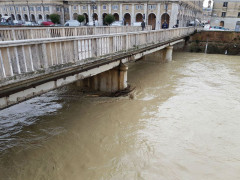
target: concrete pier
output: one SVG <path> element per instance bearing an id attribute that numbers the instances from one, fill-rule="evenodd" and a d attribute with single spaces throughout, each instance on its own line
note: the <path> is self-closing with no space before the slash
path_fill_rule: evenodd
<path id="1" fill-rule="evenodd" d="M 83 79 L 76 82 L 76 85 L 81 88 L 89 88 L 95 91 L 110 92 L 115 92 L 127 88 L 127 73 L 128 67 L 122 63 L 117 67 L 115 68 L 88 78 Z"/>

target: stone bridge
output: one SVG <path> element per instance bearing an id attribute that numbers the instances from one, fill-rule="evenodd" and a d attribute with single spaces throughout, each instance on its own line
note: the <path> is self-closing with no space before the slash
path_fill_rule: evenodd
<path id="1" fill-rule="evenodd" d="M 124 63 L 146 57 L 148 55 L 155 52 L 161 52 L 161 58 L 167 61 L 172 61 L 172 55 L 173 45 L 184 40 L 184 38 L 194 33 L 194 28 L 190 27 L 188 28 L 181 28 L 164 30 L 128 32 L 96 35 L 80 36 L 74 36 L 51 38 L 32 39 L 12 41 L 4 41 L 0 42 L 0 108 L 2 109 L 25 100 L 71 83 L 84 79 L 84 83 L 79 83 L 89 86 L 96 90 L 112 92 L 123 89 L 127 87 L 127 68 Z"/>

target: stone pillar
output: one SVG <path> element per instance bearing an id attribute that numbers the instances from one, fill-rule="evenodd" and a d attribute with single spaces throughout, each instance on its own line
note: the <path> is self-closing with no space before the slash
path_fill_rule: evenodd
<path id="1" fill-rule="evenodd" d="M 172 61 L 172 60 L 173 46 L 170 46 L 166 47 L 166 53 L 165 60 L 168 62 Z"/>
<path id="2" fill-rule="evenodd" d="M 78 13 L 80 16 L 81 12 L 81 7 L 82 6 L 78 5 Z"/>
<path id="3" fill-rule="evenodd" d="M 156 30 L 162 29 L 160 28 L 161 26 L 161 16 L 160 18 L 161 15 L 161 11 L 160 13 L 161 9 L 161 7 L 160 9 L 161 5 L 159 2 L 157 5 L 157 11 L 156 24 Z"/>
<path id="4" fill-rule="evenodd" d="M 122 3 L 120 3 L 120 8 L 119 21 L 122 21 L 123 19 L 123 14 L 122 7 Z"/>
<path id="5" fill-rule="evenodd" d="M 109 14 L 111 14 L 111 10 L 112 6 L 111 5 L 111 1 L 109 4 Z"/>
<path id="6" fill-rule="evenodd" d="M 147 10 L 148 12 L 147 7 L 148 9 L 148 4 L 146 3 L 144 3 L 144 8 L 145 20 L 145 24 L 148 25 L 148 18 L 147 20 L 148 17 Z"/>
<path id="7" fill-rule="evenodd" d="M 88 14 L 89 22 L 93 22 L 93 18 L 92 15 L 93 15 L 91 11 L 91 6 L 92 5 L 88 4 Z"/>

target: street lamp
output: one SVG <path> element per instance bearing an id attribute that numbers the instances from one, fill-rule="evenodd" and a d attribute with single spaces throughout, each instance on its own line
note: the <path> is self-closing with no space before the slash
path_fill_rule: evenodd
<path id="1" fill-rule="evenodd" d="M 94 12 L 96 1 L 97 0 L 91 0 L 93 12 L 92 19 L 93 17 L 93 26 L 95 26 L 95 21 Z"/>

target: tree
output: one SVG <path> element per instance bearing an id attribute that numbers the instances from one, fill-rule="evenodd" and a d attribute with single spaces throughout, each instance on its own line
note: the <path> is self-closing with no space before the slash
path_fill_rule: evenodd
<path id="1" fill-rule="evenodd" d="M 78 15 L 77 18 L 77 20 L 81 23 L 85 20 L 85 16 L 83 15 Z"/>
<path id="2" fill-rule="evenodd" d="M 107 14 L 104 19 L 104 23 L 105 21 L 108 25 L 112 24 L 115 20 L 114 16 L 111 14 Z"/>
<path id="3" fill-rule="evenodd" d="M 51 20 L 55 25 L 56 23 L 59 24 L 60 22 L 60 15 L 56 14 L 52 14 L 49 16 Z"/>

